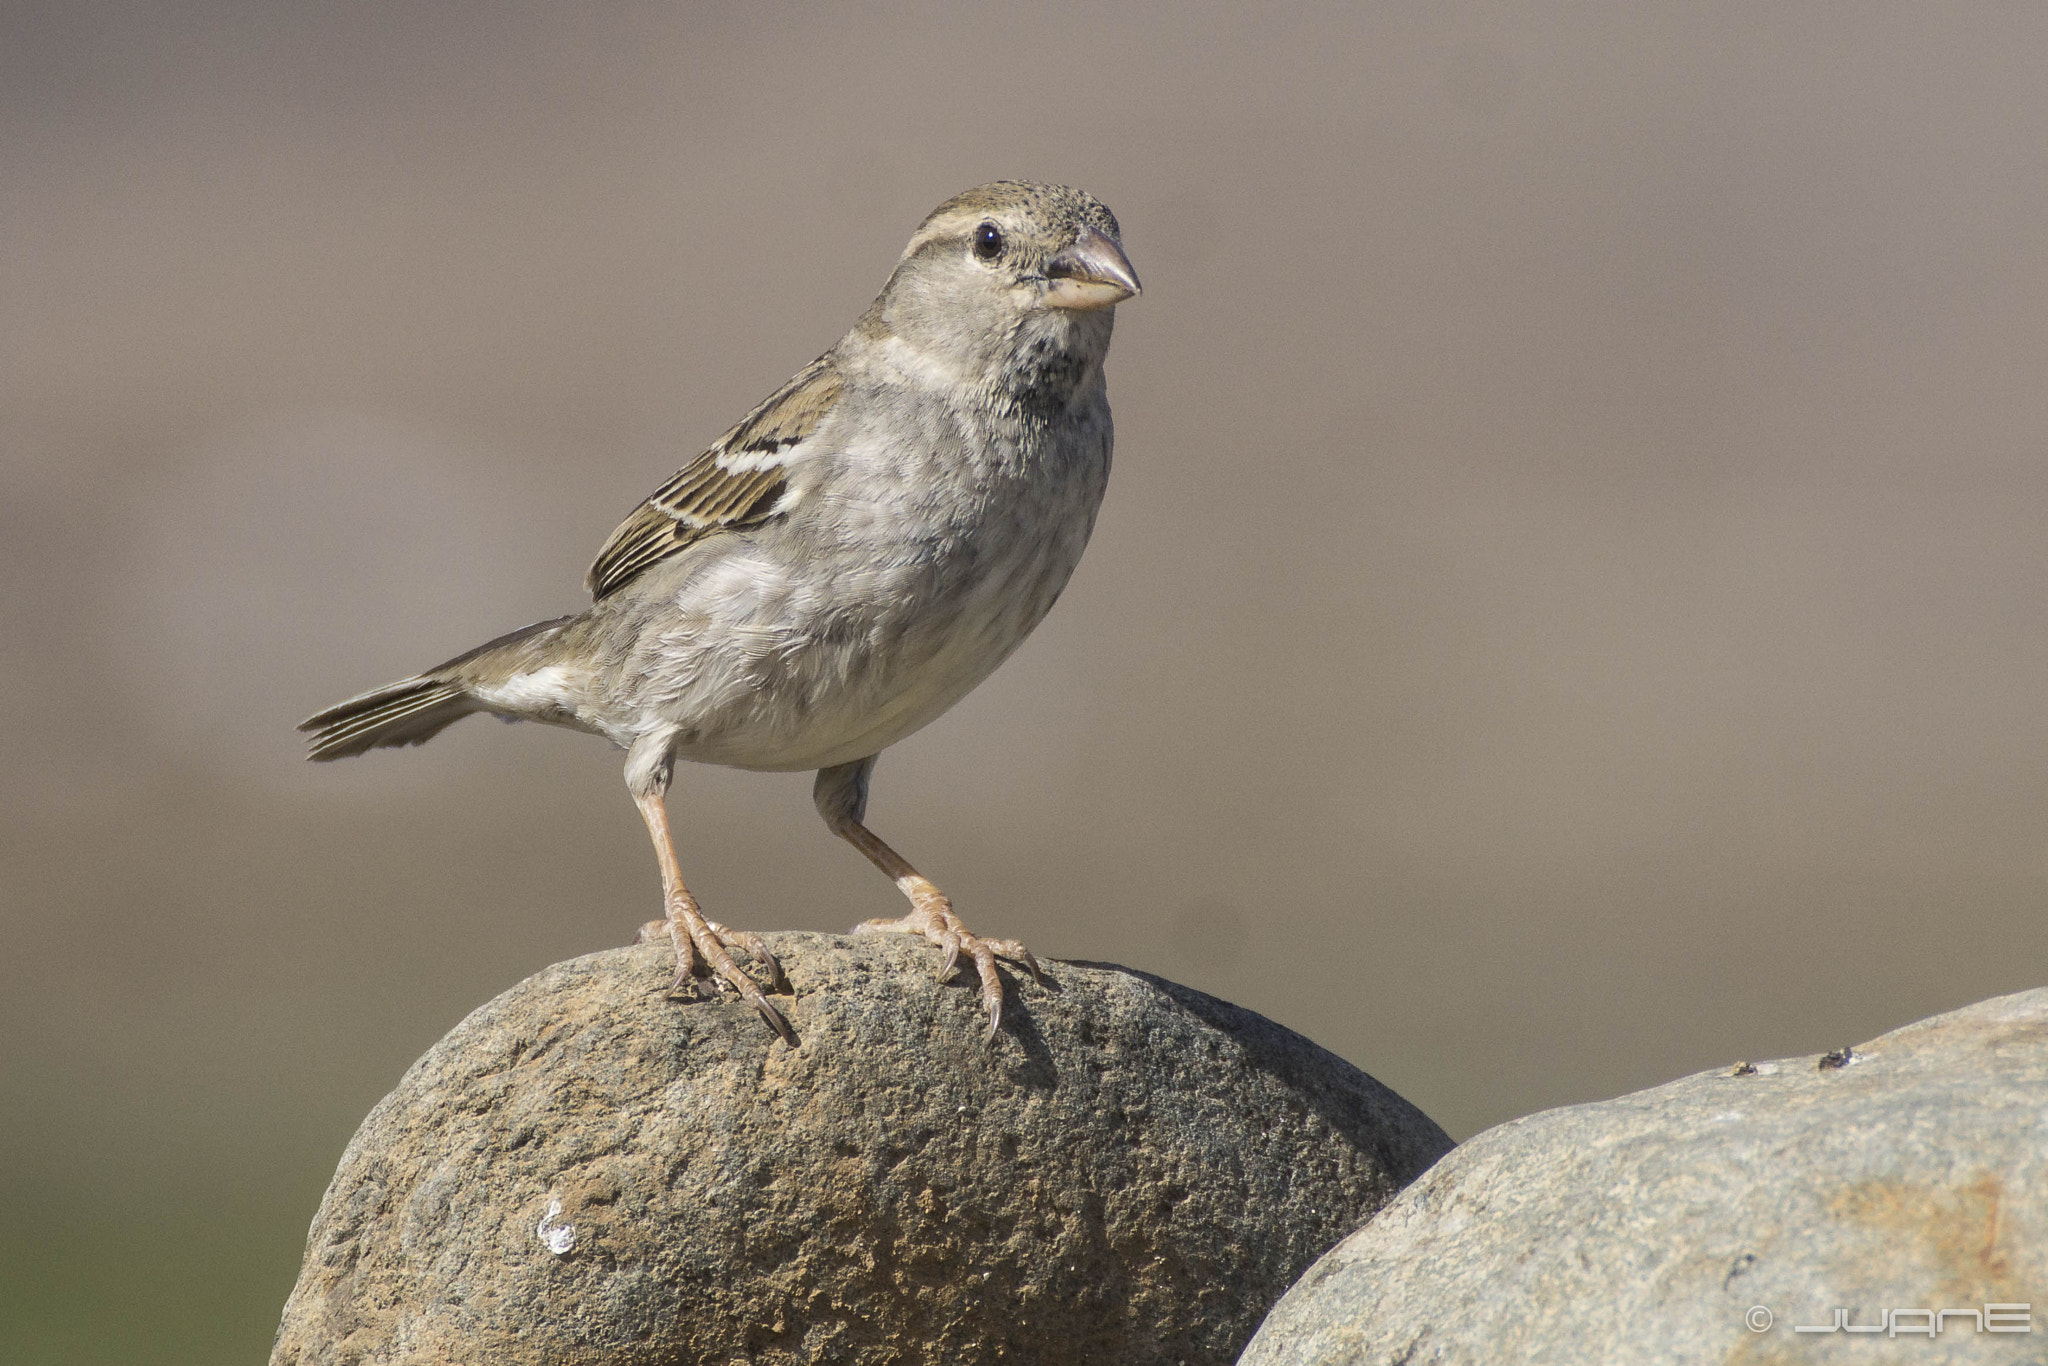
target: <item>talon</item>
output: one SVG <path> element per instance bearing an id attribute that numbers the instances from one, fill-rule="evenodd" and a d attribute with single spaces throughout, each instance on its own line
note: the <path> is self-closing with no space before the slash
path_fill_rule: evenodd
<path id="1" fill-rule="evenodd" d="M 783 1016 L 772 1003 L 757 995 L 752 1002 L 765 1021 L 783 1040 L 790 1048 L 798 1048 L 798 1041 L 792 1029 Z"/>
<path id="2" fill-rule="evenodd" d="M 778 959 L 757 936 L 747 934 L 740 938 L 740 942 L 750 953 L 758 964 L 765 968 L 770 976 L 769 989 L 773 991 L 787 990 L 787 981 Z"/>
<path id="3" fill-rule="evenodd" d="M 989 1023 L 983 1037 L 984 1046 L 991 1046 L 999 1030 L 1003 1010 L 1003 991 L 1000 977 L 996 975 L 991 962 L 982 976 L 982 999 L 988 1014 Z"/>
<path id="4" fill-rule="evenodd" d="M 653 841 L 663 880 L 666 920 L 643 925 L 639 938 L 645 943 L 664 931 L 674 948 L 676 973 L 667 992 L 671 998 L 686 991 L 693 1000 L 717 996 L 721 990 L 734 991 L 753 1004 L 766 1023 L 793 1048 L 797 1041 L 786 1020 L 769 1004 L 757 986 L 733 962 L 726 945 L 743 945 L 768 967 L 775 985 L 783 981 L 780 966 L 755 935 L 733 931 L 706 918 L 684 886 L 676 860 L 660 789 L 635 795 Z"/>
<path id="5" fill-rule="evenodd" d="M 723 988 L 739 994 L 753 1006 L 769 1026 L 792 1048 L 797 1046 L 796 1037 L 786 1020 L 752 980 L 746 977 L 729 958 L 719 965 L 718 981 Z"/>
<path id="6" fill-rule="evenodd" d="M 1038 961 L 1022 943 L 1012 940 L 984 940 L 967 931 L 947 907 L 920 903 L 911 913 L 897 920 L 869 920 L 855 927 L 853 933 L 894 932 L 918 935 L 945 952 L 934 979 L 944 984 L 959 972 L 963 953 L 973 959 L 980 982 L 980 996 L 990 1019 L 983 1036 L 984 1043 L 992 1042 L 999 1030 L 1003 1011 L 1004 986 L 996 964 L 998 955 L 1015 960 L 1028 970 L 1041 986 L 1049 983 Z"/>

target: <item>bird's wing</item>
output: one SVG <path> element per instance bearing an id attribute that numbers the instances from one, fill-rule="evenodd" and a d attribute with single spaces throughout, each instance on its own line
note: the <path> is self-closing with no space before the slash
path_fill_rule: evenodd
<path id="1" fill-rule="evenodd" d="M 658 562 L 719 531 L 756 525 L 786 510 L 788 464 L 792 450 L 818 427 L 841 393 L 843 382 L 828 353 L 801 371 L 712 446 L 665 482 L 610 535 L 588 572 L 586 584 L 596 600 L 606 597 Z"/>

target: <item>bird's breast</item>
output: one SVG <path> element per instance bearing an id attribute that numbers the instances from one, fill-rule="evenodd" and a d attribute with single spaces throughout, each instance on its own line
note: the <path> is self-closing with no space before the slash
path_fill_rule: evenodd
<path id="1" fill-rule="evenodd" d="M 662 710 L 689 718 L 678 750 L 682 757 L 752 769 L 820 768 L 873 754 L 931 722 L 990 674 L 1048 613 L 1081 558 L 1106 486 L 1111 438 L 1106 404 L 1059 424 L 976 430 L 967 423 L 934 423 L 914 442 L 901 435 L 852 444 L 797 517 L 749 536 L 749 547 L 699 576 L 676 600 L 689 625 L 672 633 L 663 651 L 694 686 L 671 689 Z"/>

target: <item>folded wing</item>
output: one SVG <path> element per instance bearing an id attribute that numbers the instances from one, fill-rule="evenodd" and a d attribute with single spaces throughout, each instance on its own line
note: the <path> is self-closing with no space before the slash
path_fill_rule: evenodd
<path id="1" fill-rule="evenodd" d="M 612 533 L 592 564 L 585 583 L 596 599 L 604 599 L 653 565 L 720 531 L 758 525 L 789 509 L 788 463 L 792 451 L 818 428 L 838 398 L 844 385 L 828 354 L 805 368 L 712 446 L 665 482 Z"/>

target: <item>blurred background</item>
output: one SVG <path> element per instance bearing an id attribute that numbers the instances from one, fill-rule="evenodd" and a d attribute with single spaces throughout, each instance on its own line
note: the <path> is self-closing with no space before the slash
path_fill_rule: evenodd
<path id="1" fill-rule="evenodd" d="M 871 816 L 981 927 L 1056 957 L 1117 960 L 1222 994 L 1302 1031 L 1406 1094 L 1459 1136 L 1534 1109 L 1617 1094 L 1732 1060 L 1814 1052 L 2048 977 L 2048 516 L 2048 11 L 2032 5 L 1036 6 L 973 14 L 961 6 L 111 3 L 12 4 L 0 22 L 0 998 L 0 1357 L 10 1362 L 222 1363 L 264 1356 L 320 1192 L 355 1124 L 416 1056 L 472 1008 L 546 963 L 624 941 L 659 908 L 655 867 L 612 751 L 585 735 L 466 722 L 424 749 L 311 768 L 291 727 L 313 709 L 579 603 L 584 565 L 633 503 L 851 324 L 932 204 L 1000 175 L 1075 182 L 1115 208 L 1147 294 L 1122 312 L 1111 362 L 1118 464 L 1092 550 L 1050 621 L 988 685 L 881 763 Z M 688 876 L 713 914 L 743 927 L 830 930 L 897 910 L 896 893 L 813 816 L 808 777 L 684 769 L 671 800 Z"/>

